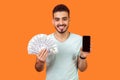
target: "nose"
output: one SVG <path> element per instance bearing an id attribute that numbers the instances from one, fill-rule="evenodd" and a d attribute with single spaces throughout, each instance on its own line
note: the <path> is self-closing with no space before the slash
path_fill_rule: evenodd
<path id="1" fill-rule="evenodd" d="M 63 20 L 60 20 L 59 24 L 60 23 L 61 26 L 63 24 Z"/>

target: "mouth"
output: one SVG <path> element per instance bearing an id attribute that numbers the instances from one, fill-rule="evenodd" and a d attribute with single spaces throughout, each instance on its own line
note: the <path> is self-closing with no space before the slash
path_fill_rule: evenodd
<path id="1" fill-rule="evenodd" d="M 66 31 L 66 25 L 64 24 L 60 25 L 56 25 L 58 26 L 56 28 L 58 32 L 63 33 Z"/>
<path id="2" fill-rule="evenodd" d="M 63 30 L 65 26 L 59 26 L 57 27 L 61 30 Z"/>
<path id="3" fill-rule="evenodd" d="M 64 29 L 66 25 L 64 24 L 56 26 L 61 30 L 63 30 Z"/>

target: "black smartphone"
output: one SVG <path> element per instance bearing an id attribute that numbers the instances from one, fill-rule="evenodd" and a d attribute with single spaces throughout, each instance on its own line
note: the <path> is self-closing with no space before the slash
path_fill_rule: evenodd
<path id="1" fill-rule="evenodd" d="M 90 36 L 86 35 L 87 36 L 83 36 L 83 42 L 82 47 L 82 51 L 86 52 L 90 52 Z"/>

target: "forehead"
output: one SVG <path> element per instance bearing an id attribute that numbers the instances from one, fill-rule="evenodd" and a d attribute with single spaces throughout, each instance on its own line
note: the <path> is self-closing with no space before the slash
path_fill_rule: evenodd
<path id="1" fill-rule="evenodd" d="M 68 12 L 64 11 L 57 11 L 59 12 L 56 12 L 53 14 L 54 16 L 55 19 L 57 16 L 57 18 L 68 17 Z"/>

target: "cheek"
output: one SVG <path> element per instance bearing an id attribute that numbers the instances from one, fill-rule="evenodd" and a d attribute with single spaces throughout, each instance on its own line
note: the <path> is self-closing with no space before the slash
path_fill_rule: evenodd
<path id="1" fill-rule="evenodd" d="M 54 25 L 56 26 L 60 23 L 57 22 L 55 22 Z"/>
<path id="2" fill-rule="evenodd" d="M 68 25 L 69 23 L 69 21 L 65 21 L 64 23 Z"/>
<path id="3" fill-rule="evenodd" d="M 67 22 L 64 23 L 68 26 L 70 24 Z"/>

